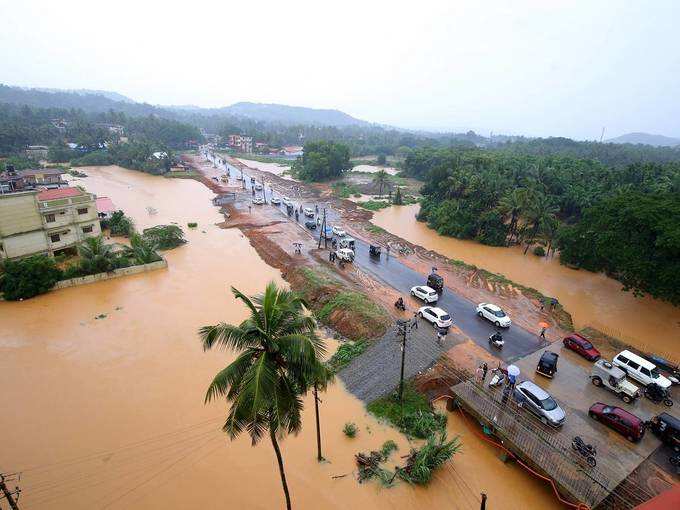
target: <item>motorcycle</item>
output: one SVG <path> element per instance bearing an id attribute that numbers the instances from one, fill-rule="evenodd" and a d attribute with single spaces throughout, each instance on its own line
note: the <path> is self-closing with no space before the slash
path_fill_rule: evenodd
<path id="1" fill-rule="evenodd" d="M 499 349 L 502 349 L 504 342 L 502 335 L 500 332 L 496 332 L 491 335 L 490 335 L 488 340 L 489 340 L 490 345 Z"/>
<path id="2" fill-rule="evenodd" d="M 680 466 L 680 455 L 675 455 L 671 457 L 670 456 L 669 461 L 673 466 L 678 467 Z"/>
<path id="3" fill-rule="evenodd" d="M 595 457 L 597 454 L 596 450 L 594 446 L 590 444 L 586 444 L 579 436 L 575 436 L 572 441 L 572 446 L 573 450 L 577 452 L 584 457 L 587 463 L 591 467 L 596 467 L 596 461 Z"/>
<path id="4" fill-rule="evenodd" d="M 492 377 L 489 384 L 489 388 L 494 388 L 499 387 L 503 385 L 507 377 L 507 371 L 499 367 L 498 367 L 491 370 Z"/>
<path id="5" fill-rule="evenodd" d="M 402 311 L 405 311 L 405 305 L 403 300 L 401 297 L 395 302 L 394 306 L 398 309 Z"/>
<path id="6" fill-rule="evenodd" d="M 644 395 L 655 403 L 659 403 L 663 402 L 664 406 L 670 407 L 673 405 L 673 401 L 670 397 L 669 391 L 654 383 L 653 383 L 646 386 L 644 390 Z"/>

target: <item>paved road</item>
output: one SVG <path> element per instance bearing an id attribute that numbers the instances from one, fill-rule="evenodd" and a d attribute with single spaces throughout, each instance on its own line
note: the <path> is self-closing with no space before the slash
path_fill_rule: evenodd
<path id="1" fill-rule="evenodd" d="M 538 335 L 515 326 L 503 331 L 503 336 L 506 342 L 501 352 L 488 344 L 488 337 L 496 330 L 492 324 L 478 317 L 475 312 L 476 304 L 446 287 L 437 304 L 452 315 L 455 324 L 463 334 L 482 347 L 508 363 L 542 348 Z M 376 342 L 361 356 L 344 369 L 340 374 L 350 391 L 366 402 L 385 394 L 395 387 L 399 380 L 400 358 L 399 344 L 393 330 Z M 396 256 L 387 256 L 385 249 L 379 258 L 369 256 L 369 244 L 356 239 L 355 264 L 364 271 L 402 293 L 405 298 L 408 309 L 414 311 L 424 304 L 410 296 L 410 287 L 426 284 L 426 275 L 421 274 L 401 263 Z M 411 356 L 407 356 L 406 371 L 407 377 L 413 376 L 436 361 L 442 353 L 453 345 L 449 339 L 441 347 L 434 342 L 435 333 L 429 323 L 421 321 L 419 330 L 413 336 L 418 339 Z M 331 225 L 339 220 L 339 215 L 327 204 L 319 202 L 319 208 L 327 208 L 327 222 Z M 224 165 L 234 175 L 239 175 L 241 171 L 230 165 Z M 300 214 L 299 220 L 300 228 L 304 229 L 303 223 L 307 218 Z M 246 176 L 246 188 L 250 190 L 250 176 Z M 318 230 L 309 232 L 318 240 L 319 234 Z M 282 215 L 288 217 L 282 204 L 279 208 Z M 302 203 L 303 206 L 314 208 L 314 203 Z M 267 199 L 271 198 L 271 189 L 266 189 Z"/>

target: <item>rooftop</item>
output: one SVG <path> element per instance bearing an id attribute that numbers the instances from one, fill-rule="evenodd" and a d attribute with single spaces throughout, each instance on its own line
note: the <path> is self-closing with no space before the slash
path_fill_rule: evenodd
<path id="1" fill-rule="evenodd" d="M 38 201 L 46 201 L 58 199 L 62 199 L 72 197 L 80 196 L 84 193 L 80 189 L 71 187 L 66 187 L 68 188 L 52 189 L 42 191 L 37 195 Z"/>
<path id="2" fill-rule="evenodd" d="M 97 211 L 101 213 L 106 213 L 115 212 L 117 209 L 112 201 L 109 197 L 97 197 L 96 202 Z"/>
<path id="3" fill-rule="evenodd" d="M 27 169 L 18 171 L 18 174 L 22 176 L 41 175 L 61 175 L 65 173 L 63 169 L 57 168 L 44 168 L 40 169 Z"/>

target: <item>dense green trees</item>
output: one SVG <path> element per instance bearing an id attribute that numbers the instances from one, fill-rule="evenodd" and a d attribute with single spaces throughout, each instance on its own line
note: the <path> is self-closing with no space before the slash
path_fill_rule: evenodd
<path id="1" fill-rule="evenodd" d="M 172 249 L 186 243 L 182 229 L 176 225 L 157 225 L 143 230 L 143 236 L 153 244 L 154 244 L 160 249 Z"/>
<path id="2" fill-rule="evenodd" d="M 305 143 L 303 156 L 299 157 L 293 165 L 292 170 L 296 176 L 302 180 L 309 181 L 324 181 L 339 177 L 345 172 L 352 168 L 350 161 L 350 152 L 349 147 L 343 144 L 327 141 Z"/>
<path id="3" fill-rule="evenodd" d="M 0 274 L 0 290 L 6 300 L 16 300 L 27 299 L 46 292 L 50 290 L 60 278 L 62 273 L 57 267 L 53 258 L 41 254 L 18 260 L 7 260 L 2 263 Z"/>

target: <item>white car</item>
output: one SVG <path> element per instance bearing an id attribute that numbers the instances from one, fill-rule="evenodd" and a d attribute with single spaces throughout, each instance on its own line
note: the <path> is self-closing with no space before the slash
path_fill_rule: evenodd
<path id="1" fill-rule="evenodd" d="M 444 310 L 440 308 L 436 307 L 425 306 L 418 309 L 418 316 L 422 318 L 427 320 L 440 328 L 449 328 L 452 324 L 452 319 L 450 315 Z"/>
<path id="2" fill-rule="evenodd" d="M 436 303 L 439 296 L 435 290 L 427 286 L 416 286 L 412 287 L 410 291 L 411 295 L 420 299 L 426 303 Z"/>
<path id="3" fill-rule="evenodd" d="M 282 201 L 284 205 L 288 206 L 292 206 L 293 204 L 293 202 L 287 197 L 283 197 Z"/>
<path id="4" fill-rule="evenodd" d="M 349 262 L 353 262 L 354 260 L 355 255 L 353 250 L 346 248 L 342 249 L 340 249 L 336 251 L 336 255 L 338 259 L 344 261 Z"/>
<path id="5" fill-rule="evenodd" d="M 270 200 L 272 205 L 280 205 L 281 203 L 281 199 L 277 197 L 271 197 L 271 199 Z"/>
<path id="6" fill-rule="evenodd" d="M 254 186 L 254 189 L 257 191 L 262 191 L 263 187 L 262 184 L 258 183 L 257 182 Z"/>
<path id="7" fill-rule="evenodd" d="M 263 198 L 258 196 L 252 199 L 252 203 L 256 205 L 263 205 L 265 202 Z"/>
<path id="8" fill-rule="evenodd" d="M 337 226 L 333 226 L 332 229 L 333 234 L 339 237 L 343 237 L 347 234 L 346 233 L 341 227 Z"/>
<path id="9" fill-rule="evenodd" d="M 481 303 L 476 307 L 477 314 L 480 318 L 484 318 L 490 321 L 497 327 L 501 327 L 508 328 L 512 324 L 510 319 L 501 308 L 496 305 L 489 303 Z"/>
<path id="10" fill-rule="evenodd" d="M 303 211 L 304 215 L 308 217 L 314 217 L 314 210 L 310 208 L 304 208 Z"/>
<path id="11" fill-rule="evenodd" d="M 631 378 L 636 380 L 646 386 L 654 383 L 662 388 L 667 389 L 671 388 L 672 383 L 669 379 L 661 375 L 656 365 L 632 352 L 625 349 L 615 356 L 612 361 L 614 365 L 619 367 Z"/>

